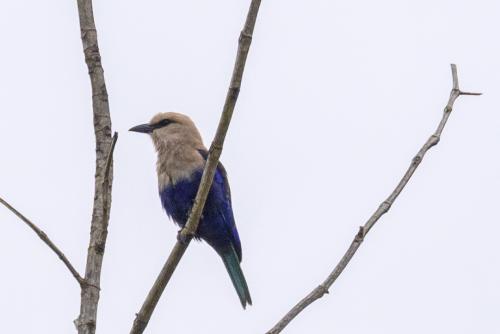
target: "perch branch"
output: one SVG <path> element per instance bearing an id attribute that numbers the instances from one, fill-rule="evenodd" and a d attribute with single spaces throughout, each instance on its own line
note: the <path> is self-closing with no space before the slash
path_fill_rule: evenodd
<path id="1" fill-rule="evenodd" d="M 162 293 L 190 242 L 192 237 L 197 229 L 199 221 L 215 172 L 222 150 L 224 141 L 231 119 L 241 86 L 241 82 L 258 12 L 261 0 L 252 0 L 249 9 L 244 27 L 240 34 L 236 59 L 229 88 L 226 97 L 225 102 L 218 126 L 216 134 L 210 148 L 209 153 L 200 184 L 192 209 L 187 222 L 185 226 L 179 234 L 178 240 L 155 282 L 135 319 L 130 334 L 140 334 L 144 331 L 159 300 Z"/>
<path id="2" fill-rule="evenodd" d="M 77 0 L 81 37 L 85 60 L 90 78 L 91 85 L 94 129 L 96 144 L 96 162 L 94 200 L 85 273 L 85 283 L 82 287 L 81 294 L 80 315 L 74 322 L 79 334 L 95 334 L 97 311 L 100 293 L 100 282 L 102 266 L 107 236 L 110 210 L 113 168 L 112 161 L 113 151 L 117 136 L 111 137 L 111 121 L 108 98 L 98 44 L 97 35 L 91 0 Z"/>
<path id="3" fill-rule="evenodd" d="M 7 202 L 0 197 L 0 203 L 6 207 L 30 227 L 47 246 L 57 255 L 80 285 L 83 285 L 84 280 L 65 255 L 50 239 L 44 231 L 39 228 L 26 217 Z"/>
<path id="4" fill-rule="evenodd" d="M 383 215 L 389 210 L 396 199 L 404 188 L 423 159 L 427 151 L 439 142 L 443 130 L 452 111 L 455 100 L 461 95 L 481 95 L 481 93 L 462 92 L 459 88 L 458 78 L 456 65 L 452 63 L 451 67 L 452 73 L 453 85 L 448 102 L 444 109 L 442 118 L 435 132 L 429 138 L 421 148 L 417 154 L 412 160 L 410 165 L 406 172 L 396 187 L 386 200 L 382 202 L 377 209 L 364 225 L 360 227 L 358 232 L 348 249 L 340 261 L 326 279 L 326 280 L 313 290 L 304 298 L 297 303 L 267 334 L 278 334 L 301 312 L 312 303 L 326 294 L 332 285 L 344 270 L 370 230 L 380 218 Z"/>

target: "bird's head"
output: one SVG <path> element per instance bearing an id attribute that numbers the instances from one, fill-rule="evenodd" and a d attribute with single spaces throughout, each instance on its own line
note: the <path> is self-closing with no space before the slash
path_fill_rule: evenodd
<path id="1" fill-rule="evenodd" d="M 149 123 L 139 125 L 131 128 L 130 131 L 149 134 L 151 137 L 158 151 L 165 149 L 169 146 L 176 145 L 188 145 L 194 147 L 194 148 L 203 147 L 202 139 L 200 134 L 192 120 L 187 116 L 179 113 L 171 112 L 167 112 L 165 113 L 160 113 L 154 116 Z"/>

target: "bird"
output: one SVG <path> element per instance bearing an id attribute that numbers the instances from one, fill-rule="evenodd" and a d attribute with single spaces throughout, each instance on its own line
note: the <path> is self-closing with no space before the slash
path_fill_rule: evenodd
<path id="1" fill-rule="evenodd" d="M 148 123 L 132 127 L 129 131 L 149 134 L 157 152 L 157 162 L 156 167 L 158 179 L 158 186 L 161 203 L 168 216 L 182 229 L 186 223 L 199 186 L 208 154 L 199 131 L 192 120 L 186 115 L 174 112 L 157 113 Z M 242 258 L 241 244 L 233 213 L 230 188 L 226 171 L 223 165 L 219 161 L 206 201 L 197 230 L 194 235 L 195 239 L 202 239 L 212 247 L 221 258 L 230 277 L 243 308 L 252 304 L 252 301 L 246 280 L 240 265 Z"/>

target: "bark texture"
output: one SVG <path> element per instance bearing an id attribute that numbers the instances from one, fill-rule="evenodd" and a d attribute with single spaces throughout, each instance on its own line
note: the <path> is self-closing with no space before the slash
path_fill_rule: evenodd
<path id="1" fill-rule="evenodd" d="M 94 128 L 96 144 L 96 164 L 94 200 L 89 244 L 84 279 L 85 284 L 82 286 L 80 316 L 74 321 L 79 334 L 95 334 L 97 312 L 100 290 L 100 278 L 108 230 L 107 231 L 111 202 L 112 170 L 112 150 L 115 142 L 111 136 L 111 120 L 110 116 L 108 98 L 101 61 L 91 0 L 77 0 L 81 35 L 85 60 L 87 65 L 91 83 Z"/>

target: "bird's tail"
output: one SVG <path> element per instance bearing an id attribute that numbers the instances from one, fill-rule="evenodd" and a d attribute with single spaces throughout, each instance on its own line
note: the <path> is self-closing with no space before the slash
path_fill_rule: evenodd
<path id="1" fill-rule="evenodd" d="M 231 246 L 219 253 L 223 261 L 228 272 L 234 287 L 238 295 L 244 309 L 248 303 L 251 306 L 252 302 L 249 290 L 243 273 L 241 269 L 237 255 L 233 247 Z"/>

